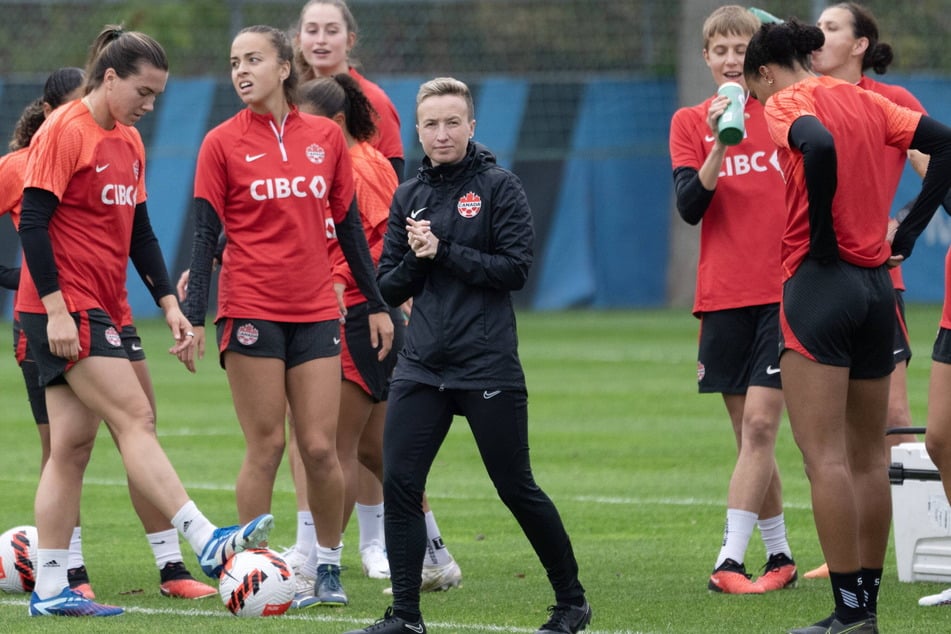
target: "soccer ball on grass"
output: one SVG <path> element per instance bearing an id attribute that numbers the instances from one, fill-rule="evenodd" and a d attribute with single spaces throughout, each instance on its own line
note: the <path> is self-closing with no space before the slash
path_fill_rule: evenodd
<path id="1" fill-rule="evenodd" d="M 241 617 L 282 615 L 289 608 L 295 592 L 294 573 L 288 564 L 275 552 L 266 548 L 256 548 L 239 552 L 227 561 L 221 573 L 219 581 L 219 593 L 225 605 L 231 613 Z"/>
<path id="2" fill-rule="evenodd" d="M 0 590 L 9 593 L 29 593 L 33 591 L 35 583 L 35 573 L 37 562 L 37 546 L 38 540 L 36 526 L 15 526 L 0 535 Z"/>

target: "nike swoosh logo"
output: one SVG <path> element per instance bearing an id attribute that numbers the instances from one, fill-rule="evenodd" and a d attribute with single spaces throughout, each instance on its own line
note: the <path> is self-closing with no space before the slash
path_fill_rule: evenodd
<path id="1" fill-rule="evenodd" d="M 410 213 L 411 218 L 415 219 L 418 215 L 427 209 L 427 207 L 425 207 L 415 210 Z"/>
<path id="2" fill-rule="evenodd" d="M 704 141 L 707 142 L 713 143 L 715 140 L 714 136 L 710 135 L 708 135 L 704 137 Z"/>
<path id="3" fill-rule="evenodd" d="M 340 343 L 341 339 L 338 337 L 334 337 L 333 339 L 334 345 L 336 345 Z"/>
<path id="4" fill-rule="evenodd" d="M 781 368 L 775 368 L 770 365 L 769 365 L 766 370 L 766 374 L 771 375 L 777 374 L 781 372 Z"/>
<path id="5" fill-rule="evenodd" d="M 418 634 L 422 634 L 424 632 L 424 628 L 422 624 L 418 624 L 414 625 L 406 623 L 404 623 L 405 629 Z"/>
<path id="6" fill-rule="evenodd" d="M 131 348 L 133 352 L 134 351 L 142 351 L 142 346 L 136 344 L 132 344 Z"/>
<path id="7" fill-rule="evenodd" d="M 894 356 L 895 355 L 898 355 L 905 351 L 904 347 L 893 351 Z"/>
<path id="8" fill-rule="evenodd" d="M 108 168 L 110 164 L 106 164 L 101 166 L 96 164 L 96 169 L 95 167 L 97 173 L 101 173 L 102 172 Z"/>
<path id="9" fill-rule="evenodd" d="M 496 390 L 494 391 L 484 391 L 483 396 L 483 398 L 487 400 L 492 398 L 496 396 L 501 393 L 501 390 Z"/>
<path id="10" fill-rule="evenodd" d="M 263 153 L 255 155 L 246 154 L 245 160 L 250 163 L 251 162 L 255 161 L 267 155 L 265 154 L 267 153 Z"/>
<path id="11" fill-rule="evenodd" d="M 162 545 L 167 543 L 167 540 L 161 540 L 159 541 L 151 541 L 149 542 L 153 545 Z"/>

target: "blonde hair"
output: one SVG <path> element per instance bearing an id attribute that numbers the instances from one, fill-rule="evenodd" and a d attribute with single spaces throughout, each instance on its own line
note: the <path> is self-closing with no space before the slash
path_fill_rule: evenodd
<path id="1" fill-rule="evenodd" d="M 761 22 L 755 15 L 744 7 L 737 5 L 726 5 L 720 7 L 711 13 L 704 22 L 702 29 L 704 51 L 708 48 L 710 40 L 717 36 L 735 35 L 752 37 L 755 32 L 760 28 Z"/>
<path id="2" fill-rule="evenodd" d="M 468 86 L 463 82 L 451 77 L 437 77 L 422 84 L 417 94 L 416 101 L 417 111 L 420 104 L 426 99 L 430 97 L 445 95 L 454 95 L 462 97 L 466 102 L 469 121 L 474 120 L 475 116 L 473 100 Z"/>

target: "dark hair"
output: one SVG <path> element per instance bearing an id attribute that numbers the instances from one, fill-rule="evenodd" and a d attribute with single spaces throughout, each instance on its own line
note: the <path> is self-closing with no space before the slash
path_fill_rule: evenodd
<path id="1" fill-rule="evenodd" d="M 300 92 L 301 101 L 311 105 L 321 116 L 332 117 L 341 111 L 344 115 L 347 132 L 357 141 L 369 141 L 375 134 L 377 129 L 374 120 L 378 115 L 354 78 L 344 72 L 330 77 L 323 77 L 311 80 L 302 85 Z"/>
<path id="2" fill-rule="evenodd" d="M 297 96 L 298 75 L 294 66 L 294 52 L 288 35 L 282 30 L 266 25 L 254 25 L 243 29 L 235 36 L 251 33 L 265 35 L 275 49 L 279 62 L 289 62 L 289 75 L 283 82 L 283 90 L 286 101 L 290 104 L 295 104 Z"/>
<path id="3" fill-rule="evenodd" d="M 834 5 L 834 8 L 844 9 L 851 13 L 853 20 L 853 37 L 858 38 L 868 38 L 868 46 L 863 56 L 862 63 L 862 71 L 872 68 L 878 74 L 885 74 L 893 59 L 893 51 L 890 45 L 879 41 L 879 33 L 877 23 L 875 18 L 869 9 L 855 2 L 845 2 Z"/>
<path id="4" fill-rule="evenodd" d="M 125 31 L 121 25 L 106 25 L 91 46 L 86 68 L 86 79 L 85 94 L 88 94 L 102 84 L 106 70 L 112 68 L 120 78 L 124 79 L 139 72 L 141 63 L 145 62 L 160 70 L 168 71 L 169 67 L 167 56 L 161 45 L 148 35 L 134 31 Z"/>
<path id="5" fill-rule="evenodd" d="M 26 106 L 17 122 L 11 139 L 9 143 L 9 150 L 14 151 L 29 146 L 34 135 L 46 117 L 44 104 L 49 105 L 50 109 L 55 109 L 64 103 L 66 97 L 82 85 L 84 76 L 83 70 L 75 67 L 63 67 L 50 74 L 45 83 L 43 95 Z"/>
<path id="6" fill-rule="evenodd" d="M 797 64 L 804 69 L 811 69 L 810 54 L 824 45 L 824 35 L 820 28 L 802 23 L 796 17 L 784 22 L 763 24 L 751 39 L 747 47 L 744 64 L 744 73 L 747 78 L 755 76 L 760 66 L 773 63 L 785 68 L 795 69 Z"/>
<path id="7" fill-rule="evenodd" d="M 299 37 L 303 24 L 303 16 L 310 7 L 320 4 L 324 4 L 333 6 L 339 9 L 341 13 L 348 33 L 358 34 L 358 30 L 357 23 L 345 0 L 310 0 L 302 7 L 294 33 L 296 34 L 295 43 L 299 43 Z M 295 56 L 295 61 L 298 67 L 302 81 L 313 79 L 317 76 L 313 68 L 307 63 L 302 51 L 298 49 Z"/>

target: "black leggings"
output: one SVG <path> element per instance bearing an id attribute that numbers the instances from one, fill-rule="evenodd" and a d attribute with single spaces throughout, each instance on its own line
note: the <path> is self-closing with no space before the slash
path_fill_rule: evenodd
<path id="1" fill-rule="evenodd" d="M 524 391 L 450 390 L 408 381 L 394 381 L 390 388 L 384 436 L 384 495 L 386 545 L 391 571 L 395 611 L 412 617 L 419 614 L 421 568 L 426 548 L 426 528 L 421 503 L 429 470 L 456 414 L 467 418 L 486 469 L 501 499 L 515 517 L 544 567 L 559 603 L 575 603 L 585 595 L 578 578 L 578 568 L 569 538 L 556 508 L 548 496 L 535 483 L 530 464 L 527 425 L 527 397 Z"/>

